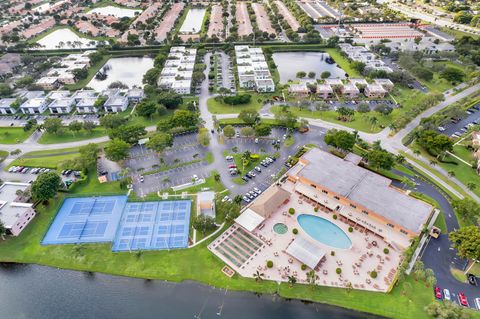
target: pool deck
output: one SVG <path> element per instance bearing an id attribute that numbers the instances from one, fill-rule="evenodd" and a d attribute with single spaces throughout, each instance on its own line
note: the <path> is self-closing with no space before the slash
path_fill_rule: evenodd
<path id="1" fill-rule="evenodd" d="M 290 243 L 298 236 L 302 236 L 310 240 L 315 241 L 302 228 L 297 221 L 298 214 L 308 214 L 318 216 L 330 221 L 342 229 L 352 241 L 352 247 L 348 249 L 341 249 L 333 248 L 322 243 L 317 242 L 319 246 L 323 248 L 326 253 L 323 261 L 315 270 L 318 276 L 317 285 L 337 287 L 346 287 L 350 286 L 354 289 L 359 289 L 382 292 L 388 291 L 395 274 L 401 258 L 401 252 L 389 248 L 389 254 L 384 254 L 382 250 L 388 246 L 384 241 L 371 234 L 367 235 L 355 229 L 352 233 L 348 232 L 349 225 L 339 220 L 333 220 L 333 213 L 328 213 L 322 210 L 314 211 L 314 206 L 300 199 L 300 196 L 293 191 L 294 184 L 288 182 L 281 186 L 291 192 L 290 201 L 277 209 L 269 218 L 264 221 L 264 225 L 253 231 L 253 235 L 263 242 L 263 246 L 238 267 L 230 262 L 220 254 L 211 249 L 218 256 L 242 276 L 253 278 L 257 270 L 265 275 L 263 279 L 281 282 L 288 282 L 288 276 L 294 275 L 299 283 L 308 283 L 306 273 L 311 269 L 301 270 L 302 263 L 289 255 L 285 252 Z M 289 228 L 286 234 L 278 234 L 273 231 L 273 226 L 278 223 L 284 223 Z M 234 225 L 225 232 L 226 236 L 240 226 Z M 266 267 L 266 260 L 272 260 L 274 265 L 271 269 Z M 224 237 L 220 235 L 212 245 L 220 244 Z M 372 279 L 369 274 L 374 269 L 378 275 L 376 279 Z M 293 216 L 287 212 L 290 207 L 294 208 L 296 212 Z M 342 269 L 341 275 L 336 274 L 337 267 Z M 294 235 L 291 230 L 298 229 L 298 234 Z M 372 246 L 373 240 L 378 245 Z M 334 257 L 330 253 L 334 251 Z"/>

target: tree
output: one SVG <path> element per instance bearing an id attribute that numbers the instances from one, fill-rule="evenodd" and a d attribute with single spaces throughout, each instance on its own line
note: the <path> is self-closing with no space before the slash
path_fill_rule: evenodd
<path id="1" fill-rule="evenodd" d="M 38 178 L 32 183 L 31 190 L 32 197 L 36 200 L 45 202 L 54 197 L 61 186 L 62 180 L 58 173 L 54 171 L 49 171 L 38 176 Z"/>
<path id="2" fill-rule="evenodd" d="M 327 145 L 330 145 L 343 150 L 348 151 L 352 150 L 352 149 L 355 144 L 356 140 L 356 136 L 353 134 L 343 130 L 339 130 L 334 129 L 327 131 L 327 132 L 324 137 L 324 140 Z"/>
<path id="3" fill-rule="evenodd" d="M 143 101 L 136 106 L 136 110 L 137 114 L 143 117 L 150 117 L 155 113 L 157 112 L 157 105 L 155 102 L 151 101 Z"/>
<path id="4" fill-rule="evenodd" d="M 307 281 L 310 285 L 314 286 L 319 277 L 313 269 L 308 272 L 307 271 L 306 277 L 307 275 Z"/>
<path id="5" fill-rule="evenodd" d="M 145 144 L 148 148 L 153 150 L 159 153 L 163 152 L 167 147 L 169 147 L 173 146 L 173 137 L 170 133 L 157 132 L 149 138 L 149 141 Z"/>
<path id="6" fill-rule="evenodd" d="M 87 69 L 83 69 L 77 68 L 79 69 L 74 69 L 72 72 L 75 78 L 75 79 L 79 80 L 86 79 L 88 76 L 88 71 Z"/>
<path id="7" fill-rule="evenodd" d="M 79 132 L 83 127 L 83 124 L 80 122 L 75 120 L 71 122 L 70 122 L 68 126 L 69 129 L 73 134 L 75 137 L 75 133 Z"/>
<path id="8" fill-rule="evenodd" d="M 163 105 L 167 108 L 170 109 L 174 109 L 181 105 L 183 103 L 183 99 L 182 96 L 174 92 L 167 91 L 163 91 L 158 94 L 157 101 L 158 103 Z"/>
<path id="9" fill-rule="evenodd" d="M 148 70 L 144 75 L 142 81 L 144 84 L 148 84 L 154 86 L 156 86 L 158 79 L 160 75 L 160 69 L 155 67 L 153 68 Z"/>
<path id="10" fill-rule="evenodd" d="M 424 308 L 428 315 L 434 318 L 439 319 L 467 319 L 471 317 L 469 312 L 468 312 L 467 308 L 457 306 L 457 305 L 450 301 L 439 302 L 437 301 L 432 301 L 429 305 Z"/>
<path id="11" fill-rule="evenodd" d="M 194 218 L 193 223 L 192 223 L 194 228 L 198 231 L 202 232 L 204 234 L 208 231 L 213 230 L 217 227 L 215 223 L 215 221 L 212 217 L 203 215 L 199 215 Z"/>
<path id="12" fill-rule="evenodd" d="M 316 74 L 315 72 L 309 72 L 308 75 L 309 78 L 311 79 L 315 78 Z"/>
<path id="13" fill-rule="evenodd" d="M 383 115 L 389 115 L 393 110 L 393 108 L 387 105 L 382 103 L 383 104 L 380 104 L 375 107 L 375 111 L 382 114 Z"/>
<path id="14" fill-rule="evenodd" d="M 84 121 L 82 126 L 85 131 L 89 134 L 91 134 L 94 128 L 95 129 L 97 126 L 98 125 L 94 123 L 96 122 L 90 121 Z"/>
<path id="15" fill-rule="evenodd" d="M 351 67 L 357 71 L 358 73 L 362 73 L 365 70 L 366 64 L 362 62 L 358 61 L 352 61 L 351 63 Z"/>
<path id="16" fill-rule="evenodd" d="M 480 259 L 480 230 L 476 225 L 469 226 L 463 227 L 449 234 L 449 238 L 452 243 L 452 246 L 457 249 L 457 253 L 460 257 L 478 260 Z"/>
<path id="17" fill-rule="evenodd" d="M 170 121 L 173 127 L 188 127 L 195 126 L 198 122 L 199 117 L 197 113 L 186 110 L 175 110 L 173 115 Z"/>
<path id="18" fill-rule="evenodd" d="M 132 145 L 138 142 L 139 139 L 146 135 L 146 131 L 144 126 L 140 124 L 125 124 L 110 130 L 108 134 L 111 139 L 117 138 L 122 140 Z"/>
<path id="19" fill-rule="evenodd" d="M 279 123 L 281 126 L 285 126 L 286 128 L 293 129 L 296 127 L 298 118 L 291 112 L 287 110 L 281 112 L 275 113 L 275 118 Z"/>
<path id="20" fill-rule="evenodd" d="M 358 105 L 357 110 L 360 113 L 366 113 L 370 111 L 370 107 L 368 103 L 365 103 L 363 102 Z"/>
<path id="21" fill-rule="evenodd" d="M 288 283 L 290 288 L 294 286 L 293 285 L 297 282 L 297 278 L 295 276 L 291 275 L 289 276 L 288 277 Z"/>
<path id="22" fill-rule="evenodd" d="M 440 134 L 433 130 L 425 130 L 419 133 L 419 137 L 417 139 L 417 143 L 433 156 L 438 156 L 441 152 L 452 151 L 453 147 L 453 141 L 447 136 Z"/>
<path id="23" fill-rule="evenodd" d="M 6 235 L 7 231 L 7 230 L 3 222 L 0 219 L 0 237 L 2 237 L 2 238 Z"/>
<path id="24" fill-rule="evenodd" d="M 269 125 L 264 124 L 260 124 L 255 126 L 255 135 L 258 136 L 269 136 L 271 133 L 271 126 Z"/>
<path id="25" fill-rule="evenodd" d="M 332 75 L 331 74 L 329 71 L 325 71 L 321 73 L 321 78 L 324 79 L 328 78 Z"/>
<path id="26" fill-rule="evenodd" d="M 246 126 L 241 128 L 240 133 L 241 135 L 247 137 L 251 137 L 255 135 L 255 131 L 252 127 Z"/>
<path id="27" fill-rule="evenodd" d="M 129 154 L 130 146 L 128 143 L 123 140 L 117 138 L 113 138 L 115 139 L 110 140 L 105 148 L 105 154 L 107 159 L 117 162 L 123 160 L 127 158 Z"/>
<path id="28" fill-rule="evenodd" d="M 254 109 L 246 109 L 244 110 L 243 110 L 239 113 L 238 118 L 245 122 L 247 124 L 252 125 L 258 122 L 260 119 L 259 113 Z"/>
<path id="29" fill-rule="evenodd" d="M 201 128 L 197 136 L 197 140 L 198 144 L 204 147 L 208 146 L 210 142 L 210 135 L 207 128 Z"/>
<path id="30" fill-rule="evenodd" d="M 59 118 L 47 118 L 44 120 L 43 127 L 47 133 L 53 134 L 57 134 L 62 126 L 62 120 Z"/>
<path id="31" fill-rule="evenodd" d="M 480 206 L 477 202 L 472 199 L 468 198 L 465 198 L 461 200 L 453 200 L 452 205 L 458 215 L 467 220 L 477 217 L 480 217 Z"/>
<path id="32" fill-rule="evenodd" d="M 225 137 L 230 138 L 234 137 L 235 135 L 235 130 L 233 126 L 232 125 L 228 125 L 223 128 L 223 133 Z"/>
<path id="33" fill-rule="evenodd" d="M 8 84 L 4 83 L 0 83 L 0 97 L 8 97 L 12 95 L 13 94 L 13 90 Z"/>
<path id="34" fill-rule="evenodd" d="M 367 155 L 368 162 L 369 166 L 370 166 L 375 169 L 379 169 L 380 168 L 386 170 L 390 170 L 393 166 L 395 164 L 395 160 L 394 156 L 387 152 L 382 150 L 371 150 Z"/>
<path id="35" fill-rule="evenodd" d="M 256 271 L 253 275 L 255 279 L 256 282 L 258 282 L 262 281 L 265 275 L 258 270 L 256 270 Z"/>
<path id="36" fill-rule="evenodd" d="M 97 157 L 100 150 L 97 144 L 91 143 L 88 144 L 80 147 L 79 150 L 80 156 L 79 158 L 82 164 L 81 165 L 85 168 L 90 167 L 94 167 L 97 161 Z"/>
<path id="37" fill-rule="evenodd" d="M 355 111 L 354 110 L 344 106 L 342 106 L 337 109 L 337 113 L 342 117 L 348 120 L 349 121 L 351 121 L 353 116 L 354 116 Z"/>
<path id="38" fill-rule="evenodd" d="M 455 67 L 447 67 L 441 72 L 440 77 L 452 83 L 462 82 L 464 78 L 466 75 L 464 71 Z"/>
<path id="39" fill-rule="evenodd" d="M 307 75 L 306 72 L 302 71 L 300 71 L 296 73 L 296 77 L 299 78 L 303 78 Z"/>
<path id="40" fill-rule="evenodd" d="M 127 122 L 127 118 L 126 118 L 120 114 L 107 114 L 100 118 L 100 124 L 106 128 L 109 129 L 113 129 L 118 127 L 126 123 Z"/>

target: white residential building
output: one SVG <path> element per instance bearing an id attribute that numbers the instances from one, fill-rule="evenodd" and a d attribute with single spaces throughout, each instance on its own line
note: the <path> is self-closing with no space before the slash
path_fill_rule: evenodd
<path id="1" fill-rule="evenodd" d="M 57 89 L 60 85 L 60 82 L 59 82 L 57 77 L 55 77 L 45 76 L 36 81 L 35 84 L 36 85 L 40 87 L 44 90 L 53 90 Z"/>
<path id="2" fill-rule="evenodd" d="M 17 100 L 16 98 L 2 98 L 4 99 L 0 99 L 0 114 L 14 114 L 17 112 L 17 108 L 16 108 L 12 106 Z"/>
<path id="3" fill-rule="evenodd" d="M 38 98 L 27 99 L 20 107 L 22 113 L 27 114 L 41 114 L 45 112 L 47 108 L 48 104 L 48 100 L 46 98 L 42 97 L 38 97 Z"/>
<path id="4" fill-rule="evenodd" d="M 158 81 L 158 85 L 163 88 L 172 90 L 179 94 L 191 94 L 191 88 L 192 76 L 196 58 L 196 49 L 177 46 L 179 47 L 171 47 L 167 60 L 166 60 Z"/>
<path id="5" fill-rule="evenodd" d="M 75 105 L 75 101 L 73 98 L 69 97 L 63 97 L 65 98 L 61 98 L 53 100 L 48 106 L 49 110 L 51 114 L 68 114 L 72 111 L 72 107 Z"/>
<path id="6" fill-rule="evenodd" d="M 30 184 L 24 183 L 16 183 L 6 182 L 0 186 L 0 220 L 4 225 L 7 230 L 7 233 L 14 236 L 18 236 L 21 232 L 28 224 L 32 220 L 36 214 L 32 203 L 28 203 L 29 199 L 29 196 L 17 195 L 17 191 L 25 192 L 30 186 Z"/>
<path id="7" fill-rule="evenodd" d="M 394 72 L 390 67 L 386 66 L 384 62 L 376 57 L 376 55 L 363 46 L 353 46 L 348 43 L 342 43 L 338 45 L 342 51 L 348 56 L 348 58 L 354 61 L 362 62 L 366 65 L 366 69 L 381 70 L 385 71 L 389 73 Z"/>
<path id="8" fill-rule="evenodd" d="M 243 88 L 254 89 L 259 92 L 271 92 L 275 91 L 275 85 L 273 80 L 267 63 L 265 57 L 261 48 L 250 47 L 247 45 L 235 46 L 236 62 L 239 81 L 239 85 Z"/>
<path id="9" fill-rule="evenodd" d="M 112 113 L 116 113 L 125 111 L 128 107 L 129 102 L 127 97 L 120 94 L 118 94 L 109 97 L 104 104 L 104 108 L 105 112 Z"/>
<path id="10" fill-rule="evenodd" d="M 95 104 L 97 100 L 97 96 L 93 96 L 95 97 L 86 97 L 79 99 L 76 103 L 76 108 L 77 112 L 81 114 L 90 113 L 96 113 L 98 110 Z"/>

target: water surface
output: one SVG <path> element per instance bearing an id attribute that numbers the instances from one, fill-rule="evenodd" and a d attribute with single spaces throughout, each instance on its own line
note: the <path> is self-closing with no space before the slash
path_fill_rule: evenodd
<path id="1" fill-rule="evenodd" d="M 258 296 L 252 293 L 226 291 L 190 282 L 178 284 L 160 281 L 151 281 L 129 278 L 62 270 L 34 265 L 4 265 L 0 266 L 0 281 L 2 285 L 0 292 L 0 312 L 10 319 L 49 319 L 58 318 L 81 319 L 85 318 L 118 319 L 146 318 L 165 319 L 199 318 L 256 319 L 274 318 L 279 319 L 353 319 L 368 318 L 373 319 L 378 317 L 326 305 L 311 303 L 306 304 L 296 300 L 289 300 L 269 295 Z"/>
<path id="2" fill-rule="evenodd" d="M 182 33 L 199 33 L 201 29 L 203 20 L 206 12 L 206 9 L 202 8 L 193 8 L 191 9 L 190 9 L 180 29 L 181 34 Z"/>
<path id="3" fill-rule="evenodd" d="M 37 43 L 41 45 L 40 49 L 44 49 L 49 50 L 55 49 L 88 48 L 95 48 L 97 43 L 97 42 L 84 37 L 80 37 L 75 33 L 67 28 L 56 30 L 37 41 Z"/>
<path id="4" fill-rule="evenodd" d="M 106 7 L 101 7 L 95 8 L 89 11 L 88 13 L 96 13 L 104 15 L 111 15 L 119 18 L 126 17 L 130 17 L 128 18 L 134 17 L 137 12 L 139 13 L 143 10 L 124 8 L 122 8 L 114 6 L 104 6 Z"/>
<path id="5" fill-rule="evenodd" d="M 86 85 L 97 91 L 101 91 L 108 88 L 109 85 L 113 82 L 120 81 L 125 84 L 130 88 L 134 86 L 143 87 L 142 79 L 144 74 L 153 67 L 153 59 L 149 57 L 123 57 L 119 58 L 110 58 L 105 65 L 100 71 L 107 67 L 107 78 L 104 80 L 100 80 L 93 77 L 91 81 Z"/>
<path id="6" fill-rule="evenodd" d="M 345 78 L 345 71 L 339 67 L 336 63 L 332 64 L 328 64 L 325 60 L 329 57 L 329 53 L 315 52 L 279 52 L 277 53 L 273 53 L 272 57 L 277 67 L 280 77 L 280 83 L 284 84 L 290 81 L 296 81 L 301 80 L 296 77 L 297 72 L 303 71 L 307 73 L 312 72 L 316 72 L 316 78 L 320 80 L 322 72 L 327 71 L 331 73 L 330 78 L 338 78 L 342 79 Z"/>

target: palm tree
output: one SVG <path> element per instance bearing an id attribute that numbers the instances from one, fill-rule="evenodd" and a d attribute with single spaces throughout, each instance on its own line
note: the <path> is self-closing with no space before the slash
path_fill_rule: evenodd
<path id="1" fill-rule="evenodd" d="M 378 123 L 378 118 L 374 116 L 371 116 L 369 119 L 369 121 L 371 125 L 371 130 L 374 130 L 376 126 Z"/>
<path id="2" fill-rule="evenodd" d="M 144 254 L 143 250 L 136 250 L 135 253 L 135 258 L 136 256 L 137 260 L 141 260 L 143 264 L 143 252 Z"/>
<path id="3" fill-rule="evenodd" d="M 437 161 L 435 160 L 431 160 L 430 163 L 431 166 L 436 166 L 437 165 Z"/>
<path id="4" fill-rule="evenodd" d="M 85 248 L 86 247 L 82 244 L 75 244 L 73 247 L 73 253 L 75 257 L 78 257 L 83 256 Z"/>
<path id="5" fill-rule="evenodd" d="M 296 277 L 292 275 L 290 276 L 288 276 L 288 281 L 290 289 L 292 286 L 293 288 L 293 286 L 297 281 Z"/>
<path id="6" fill-rule="evenodd" d="M 420 156 L 421 152 L 417 149 L 416 149 L 413 151 L 414 155 L 419 156 Z"/>
<path id="7" fill-rule="evenodd" d="M 402 164 L 405 163 L 405 159 L 406 160 L 404 156 L 400 154 L 398 154 L 397 156 L 396 154 L 395 160 L 398 164 Z"/>
<path id="8" fill-rule="evenodd" d="M 5 234 L 6 236 L 7 230 L 2 221 L 0 221 L 0 238 L 1 236 L 3 240 L 4 238 Z"/>
<path id="9" fill-rule="evenodd" d="M 243 200 L 241 195 L 236 195 L 233 200 L 236 204 L 240 204 L 242 201 Z"/>
<path id="10" fill-rule="evenodd" d="M 265 275 L 258 270 L 257 270 L 253 275 L 255 279 L 256 282 L 258 282 L 262 281 Z"/>
<path id="11" fill-rule="evenodd" d="M 467 182 L 467 188 L 472 191 L 476 189 L 477 185 L 473 182 L 469 182 L 468 184 Z"/>
<path id="12" fill-rule="evenodd" d="M 306 273 L 307 277 L 307 282 L 313 286 L 314 286 L 319 277 L 318 276 L 314 270 L 313 269 Z"/>
<path id="13" fill-rule="evenodd" d="M 448 171 L 448 176 L 450 177 L 454 177 L 455 176 L 455 172 L 453 171 Z"/>

